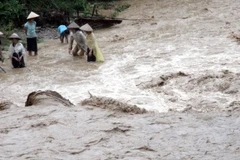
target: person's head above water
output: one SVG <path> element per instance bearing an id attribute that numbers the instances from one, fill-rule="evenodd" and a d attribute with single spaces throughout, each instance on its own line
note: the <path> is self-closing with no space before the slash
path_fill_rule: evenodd
<path id="1" fill-rule="evenodd" d="M 33 12 L 31 12 L 28 16 L 27 18 L 28 22 L 33 22 L 35 20 L 33 19 L 39 17 L 39 15 Z"/>
<path id="2" fill-rule="evenodd" d="M 30 19 L 28 19 L 28 22 L 32 23 L 34 20 L 34 18 Z"/>
<path id="3" fill-rule="evenodd" d="M 80 27 L 80 29 L 88 34 L 91 34 L 93 31 L 92 27 L 88 24 L 88 23 Z"/>
<path id="4" fill-rule="evenodd" d="M 68 29 L 74 33 L 78 31 L 80 27 L 79 28 L 79 24 L 78 26 L 75 22 L 72 22 L 72 23 L 68 25 Z"/>
<path id="5" fill-rule="evenodd" d="M 14 33 L 9 37 L 10 41 L 11 39 L 14 44 L 18 43 L 19 39 L 20 40 L 22 39 L 17 35 L 19 34 Z"/>

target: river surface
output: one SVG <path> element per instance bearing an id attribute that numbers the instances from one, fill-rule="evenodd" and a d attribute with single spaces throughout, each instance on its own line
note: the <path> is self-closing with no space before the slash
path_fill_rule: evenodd
<path id="1" fill-rule="evenodd" d="M 16 106 L 0 112 L 0 151 L 0 159 L 120 159 L 170 159 L 231 159 L 235 160 L 239 159 L 240 133 L 239 127 L 240 89 L 240 46 L 235 40 L 230 38 L 231 34 L 238 31 L 240 24 L 240 1 L 234 0 L 133 0 L 129 1 L 122 1 L 132 4 L 129 9 L 121 13 L 119 17 L 138 20 L 125 20 L 119 25 L 104 29 L 94 31 L 105 58 L 105 63 L 86 63 L 86 57 L 74 57 L 68 54 L 68 44 L 61 44 L 59 40 L 46 40 L 39 44 L 39 56 L 27 56 L 27 67 L 22 69 L 11 69 L 10 60 L 0 64 L 8 73 L 0 72 L 0 100 L 13 102 Z M 88 90 L 95 96 L 102 96 L 116 99 L 122 102 L 136 105 L 151 111 L 160 112 L 143 115 L 131 115 L 89 107 L 83 108 L 79 102 L 89 97 Z M 59 104 L 52 105 L 40 104 L 36 106 L 25 108 L 24 105 L 29 93 L 37 90 L 55 90 L 75 104 L 75 108 L 67 108 Z M 169 112 L 169 110 L 186 111 L 198 111 L 194 114 Z"/>
<path id="2" fill-rule="evenodd" d="M 240 46 L 228 37 L 232 31 L 237 31 L 239 24 L 238 5 L 238 1 L 212 1 L 195 0 L 193 1 L 145 1 L 141 3 L 130 2 L 133 4 L 129 11 L 125 11 L 121 16 L 131 19 L 145 19 L 137 21 L 125 21 L 121 24 L 107 29 L 99 30 L 95 32 L 101 48 L 106 60 L 104 63 L 87 63 L 85 58 L 74 58 L 67 53 L 68 45 L 62 44 L 57 40 L 45 40 L 39 47 L 39 57 L 27 57 L 27 68 L 23 69 L 12 69 L 9 63 L 2 65 L 6 70 L 8 74 L 0 73 L 1 87 L 1 99 L 13 101 L 21 106 L 24 104 L 26 97 L 31 91 L 40 90 L 55 90 L 71 100 L 76 104 L 88 96 L 87 92 L 89 91 L 95 95 L 111 97 L 149 109 L 165 112 L 171 108 L 180 110 L 188 106 L 194 107 L 198 110 L 207 110 L 211 107 L 223 109 L 229 106 L 229 104 L 235 101 L 239 101 L 239 92 L 231 92 L 234 88 L 239 90 L 239 77 L 240 59 L 239 54 Z M 183 77 L 171 77 L 165 82 L 163 86 L 149 87 L 144 89 L 139 86 L 149 83 L 163 76 L 168 76 L 179 72 L 183 72 L 189 76 Z M 214 85 L 228 85 L 222 90 Z M 228 84 L 224 84 L 229 82 L 229 78 L 235 80 Z M 206 77 L 201 83 L 197 80 Z M 222 74 L 227 70 L 230 74 Z M 194 83 L 189 81 L 198 81 Z"/>

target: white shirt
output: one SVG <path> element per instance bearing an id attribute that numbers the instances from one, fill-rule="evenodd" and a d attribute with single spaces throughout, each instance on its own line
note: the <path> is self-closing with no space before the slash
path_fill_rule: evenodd
<path id="1" fill-rule="evenodd" d="M 23 43 L 17 43 L 14 47 L 12 43 L 9 47 L 9 57 L 12 58 L 13 53 L 20 53 L 21 52 L 24 57 L 25 53 L 25 49 L 23 45 L 21 44 Z"/>

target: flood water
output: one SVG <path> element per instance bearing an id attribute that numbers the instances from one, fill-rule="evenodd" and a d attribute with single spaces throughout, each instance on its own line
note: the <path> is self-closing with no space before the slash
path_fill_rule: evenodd
<path id="1" fill-rule="evenodd" d="M 237 91 L 240 87 L 239 71 L 240 61 L 239 52 L 240 48 L 238 44 L 228 37 L 232 31 L 237 31 L 239 25 L 237 7 L 238 1 L 224 1 L 220 2 L 216 1 L 184 1 L 170 2 L 164 1 L 146 1 L 145 4 L 135 4 L 135 1 L 129 2 L 134 4 L 129 12 L 122 12 L 122 17 L 137 19 L 150 19 L 148 20 L 123 21 L 123 23 L 110 28 L 94 31 L 97 37 L 101 48 L 106 60 L 104 63 L 87 63 L 85 58 L 74 58 L 68 54 L 68 46 L 65 44 L 60 44 L 59 40 L 46 40 L 39 45 L 39 56 L 35 57 L 27 57 L 27 68 L 21 69 L 12 69 L 9 61 L 1 65 L 7 72 L 7 74 L 0 72 L 0 81 L 1 99 L 11 101 L 20 106 L 23 106 L 27 96 L 31 92 L 37 90 L 54 90 L 71 100 L 75 105 L 88 96 L 88 91 L 95 95 L 111 97 L 116 99 L 143 107 L 150 110 L 156 110 L 160 112 L 165 112 L 171 109 L 176 109 L 181 110 L 187 107 L 192 107 L 201 111 L 224 109 L 228 107 L 232 103 L 240 100 L 240 93 Z M 164 84 L 159 86 L 154 83 L 164 76 L 169 78 L 164 80 Z M 182 72 L 188 76 L 171 76 L 179 72 Z"/>
<path id="2" fill-rule="evenodd" d="M 68 54 L 68 44 L 61 44 L 59 40 L 47 40 L 39 44 L 39 56 L 27 56 L 27 67 L 22 69 L 11 69 L 10 60 L 0 64 L 8 73 L 0 72 L 0 102 L 9 101 L 15 104 L 4 110 L 0 110 L 0 159 L 33 159 L 73 160 L 77 159 L 112 160 L 120 159 L 125 160 L 131 160 L 162 159 L 166 160 L 207 159 L 225 159 L 238 160 L 240 155 L 239 149 L 240 143 L 239 139 L 240 133 L 239 125 L 240 119 L 239 113 L 240 105 L 240 49 L 239 45 L 235 40 L 230 38 L 232 31 L 237 32 L 240 25 L 239 0 L 131 0 L 123 2 L 131 3 L 131 7 L 120 14 L 120 17 L 140 20 L 126 20 L 121 23 L 110 28 L 94 31 L 105 58 L 105 63 L 87 63 L 85 58 L 74 57 Z M 100 108 L 89 105 L 83 106 L 80 102 L 89 97 L 88 91 L 96 97 L 108 97 L 126 103 L 133 104 L 151 111 L 157 111 L 143 114 L 135 114 L 112 110 L 111 106 Z M 68 108 L 57 101 L 52 102 L 51 98 L 42 100 L 36 105 L 24 107 L 28 94 L 37 90 L 55 90 L 76 105 Z M 167 112 L 170 110 L 183 112 Z"/>

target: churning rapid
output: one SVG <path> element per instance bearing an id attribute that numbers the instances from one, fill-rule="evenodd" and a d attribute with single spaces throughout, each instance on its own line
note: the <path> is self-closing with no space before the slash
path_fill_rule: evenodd
<path id="1" fill-rule="evenodd" d="M 47 41 L 40 45 L 39 57 L 28 57 L 28 68 L 17 70 L 12 70 L 9 64 L 1 65 L 7 70 L 7 74 L 1 73 L 1 99 L 13 101 L 19 105 L 23 105 L 26 97 L 31 91 L 48 89 L 57 91 L 68 98 L 72 100 L 75 104 L 88 96 L 88 91 L 100 96 L 107 96 L 131 103 L 150 110 L 156 110 L 164 113 L 170 109 L 184 110 L 187 106 L 200 111 L 211 110 L 223 110 L 230 107 L 231 104 L 239 100 L 239 48 L 238 44 L 228 37 L 231 32 L 238 29 L 237 14 L 234 3 L 207 1 L 179 1 L 175 2 L 159 1 L 152 1 L 133 5 L 126 13 L 120 16 L 135 19 L 144 19 L 137 21 L 125 21 L 121 24 L 104 30 L 96 31 L 97 37 L 103 52 L 106 59 L 106 63 L 86 63 L 84 59 L 73 58 L 67 51 L 68 46 L 60 44 L 58 40 Z M 177 75 L 181 71 L 185 76 Z"/>
<path id="2" fill-rule="evenodd" d="M 131 116 L 127 115 L 109 114 L 109 112 L 91 108 L 83 109 L 71 109 L 65 110 L 61 105 L 49 106 L 42 105 L 28 109 L 24 108 L 25 101 L 29 93 L 38 90 L 54 90 L 80 108 L 83 100 L 90 97 L 88 91 L 95 96 L 107 97 L 151 111 L 165 112 L 172 111 L 185 111 L 190 110 L 202 112 L 225 111 L 237 111 L 240 107 L 240 49 L 239 44 L 230 38 L 232 32 L 236 31 L 240 28 L 239 13 L 240 0 L 180 0 L 176 1 L 162 0 L 142 0 L 140 4 L 139 0 L 131 0 L 129 9 L 121 13 L 121 17 L 135 20 L 127 20 L 120 24 L 107 29 L 95 30 L 95 34 L 105 58 L 105 63 L 87 63 L 85 58 L 72 57 L 68 52 L 68 44 L 61 44 L 59 40 L 46 40 L 39 45 L 39 55 L 35 57 L 27 57 L 27 67 L 22 69 L 12 69 L 9 61 L 1 65 L 8 73 L 0 72 L 0 79 L 1 101 L 10 101 L 17 106 L 0 113 L 1 124 L 0 141 L 5 138 L 3 145 L 0 144 L 0 150 L 4 149 L 5 153 L 1 153 L 3 159 L 34 157 L 33 154 L 42 158 L 51 155 L 55 155 L 53 159 L 62 159 L 61 155 L 69 159 L 74 159 L 76 155 L 82 155 L 83 159 L 93 158 L 94 156 L 111 157 L 110 159 L 125 159 L 129 155 L 137 159 L 145 159 L 149 157 L 156 159 L 163 157 L 167 159 L 191 159 L 191 155 L 196 155 L 195 159 L 203 159 L 204 155 L 214 159 L 223 154 L 231 159 L 239 158 L 239 142 L 237 138 L 240 132 L 235 121 L 239 123 L 239 116 L 234 116 L 226 120 L 227 114 L 215 119 L 216 113 L 207 113 L 202 117 L 202 113 L 195 116 L 187 114 L 183 121 L 181 113 L 174 113 L 173 120 L 163 112 L 161 116 L 150 113 L 145 117 L 141 115 Z M 233 145 L 220 154 L 212 148 L 223 144 L 226 148 L 227 143 Z M 174 142 L 179 143 L 186 152 L 180 152 Z M 172 154 L 170 145 L 175 146 L 178 153 Z M 201 154 L 191 147 L 196 145 L 201 149 Z M 147 141 L 143 138 L 145 134 L 152 135 Z M 205 126 L 205 122 L 213 124 L 212 128 Z M 17 141 L 25 147 L 18 149 Z M 75 142 L 76 138 L 82 140 L 79 145 Z M 226 126 L 229 130 L 224 132 L 221 128 Z M 187 141 L 180 140 L 184 135 Z M 161 143 L 157 144 L 157 139 L 161 139 Z M 117 142 L 111 138 L 121 139 Z M 128 152 L 129 145 L 133 151 Z M 44 133 L 39 131 L 44 127 Z M 184 126 L 193 126 L 190 129 Z M 26 137 L 19 135 L 25 133 Z M 60 135 L 57 131 L 63 131 Z M 210 143 L 216 143 L 212 147 Z M 167 150 L 159 150 L 163 147 Z M 164 137 L 169 139 L 165 142 Z M 170 135 L 176 133 L 175 137 Z M 223 126 L 222 121 L 226 121 Z M 208 132 L 209 137 L 204 132 Z M 227 138 L 230 134 L 232 138 Z M 208 151 L 203 150 L 208 147 Z M 77 124 L 81 121 L 82 125 Z"/>

